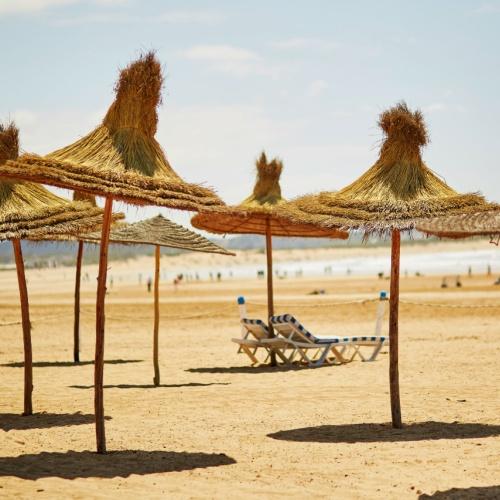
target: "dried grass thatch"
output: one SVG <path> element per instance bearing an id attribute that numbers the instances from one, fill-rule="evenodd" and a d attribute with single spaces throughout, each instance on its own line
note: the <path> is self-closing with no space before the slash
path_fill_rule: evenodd
<path id="1" fill-rule="evenodd" d="M 414 228 L 419 220 L 448 215 L 479 212 L 494 209 L 496 205 L 488 204 L 482 196 L 476 193 L 460 194 L 449 186 L 425 165 L 421 157 L 421 148 L 428 143 L 428 135 L 421 112 L 411 112 L 405 103 L 400 103 L 381 114 L 378 125 L 382 128 L 385 136 L 377 162 L 365 173 L 351 184 L 337 192 L 323 192 L 316 195 L 308 195 L 294 200 L 278 210 L 279 214 L 294 222 L 315 223 L 325 227 L 340 227 L 346 229 L 361 229 L 367 232 L 385 232 L 392 229 L 409 230 Z"/>
<path id="2" fill-rule="evenodd" d="M 40 185 L 33 183 L 2 180 L 0 184 L 0 240 L 23 239 L 37 240 L 42 239 L 49 239 L 61 234 L 69 234 L 76 235 L 80 233 L 95 230 L 102 224 L 102 209 L 84 202 L 70 202 L 52 193 Z M 5 160 L 15 160 L 19 153 L 19 138 L 18 130 L 13 123 L 6 126 L 0 124 L 0 163 Z"/>
<path id="3" fill-rule="evenodd" d="M 237 206 L 218 207 L 209 212 L 202 211 L 194 216 L 191 221 L 194 227 L 218 234 L 266 234 L 267 225 L 270 224 L 270 231 L 273 236 L 302 237 L 325 237 L 347 239 L 347 233 L 334 229 L 327 229 L 300 222 L 291 222 L 277 216 L 276 209 L 281 206 L 286 205 L 287 201 L 281 196 L 281 189 L 279 181 L 283 166 L 282 162 L 276 158 L 268 161 L 264 151 L 256 162 L 257 175 L 253 193 Z"/>
<path id="4" fill-rule="evenodd" d="M 211 189 L 185 182 L 177 175 L 169 164 L 161 147 L 155 139 L 158 118 L 156 108 L 161 100 L 162 76 L 160 64 L 151 52 L 142 56 L 122 71 L 115 89 L 116 97 L 101 125 L 75 143 L 42 157 L 27 153 L 15 161 L 11 159 L 0 165 L 0 175 L 68 188 L 92 195 L 111 196 L 115 199 L 138 205 L 156 205 L 188 210 L 198 210 L 201 206 L 206 208 L 224 204 Z"/>
<path id="5" fill-rule="evenodd" d="M 427 234 L 445 238 L 451 238 L 455 239 L 464 238 L 475 236 L 496 236 L 500 234 L 500 212 L 494 211 L 488 211 L 471 214 L 465 214 L 453 216 L 431 219 L 423 222 L 417 225 L 417 229 Z"/>
<path id="6" fill-rule="evenodd" d="M 161 215 L 152 218 L 133 223 L 118 223 L 113 226 L 110 233 L 110 243 L 129 244 L 137 245 L 141 244 L 162 246 L 192 251 L 230 255 L 235 255 L 204 237 L 188 229 L 169 220 Z M 88 242 L 93 242 L 98 243 L 101 238 L 100 231 L 83 235 L 78 239 Z"/>
<path id="7" fill-rule="evenodd" d="M 74 191 L 73 194 L 73 201 L 83 201 L 88 203 L 95 207 L 96 206 L 97 206 L 96 200 L 94 195 L 89 194 L 76 191 Z"/>

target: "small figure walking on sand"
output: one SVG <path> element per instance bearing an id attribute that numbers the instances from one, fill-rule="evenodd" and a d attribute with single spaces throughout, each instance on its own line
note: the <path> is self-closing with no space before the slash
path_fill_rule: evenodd
<path id="1" fill-rule="evenodd" d="M 459 275 L 457 275 L 456 280 L 456 287 L 460 287 L 458 288 L 462 287 L 462 285 L 461 280 Z"/>
<path id="2" fill-rule="evenodd" d="M 147 291 L 151 293 L 152 281 L 151 277 L 148 277 L 147 282 Z"/>

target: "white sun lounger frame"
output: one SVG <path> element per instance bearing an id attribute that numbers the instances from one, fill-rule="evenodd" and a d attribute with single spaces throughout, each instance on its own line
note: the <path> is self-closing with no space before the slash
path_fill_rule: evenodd
<path id="1" fill-rule="evenodd" d="M 290 313 L 271 317 L 270 321 L 279 338 L 283 338 L 293 346 L 303 362 L 311 366 L 320 366 L 324 364 L 342 364 L 353 360 L 357 354 L 363 361 L 374 361 L 384 345 L 388 345 L 388 337 L 382 336 L 359 336 L 343 337 L 335 336 L 327 337 L 314 335 L 308 330 L 295 318 Z M 365 356 L 360 349 L 365 346 L 373 347 L 370 356 Z M 343 355 L 349 349 L 353 353 L 348 357 Z M 272 346 L 273 338 L 263 342 Z M 312 356 L 308 354 L 312 349 Z"/>

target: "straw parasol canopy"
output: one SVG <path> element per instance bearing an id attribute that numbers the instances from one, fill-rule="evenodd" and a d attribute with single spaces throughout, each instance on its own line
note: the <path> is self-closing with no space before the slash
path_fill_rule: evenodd
<path id="1" fill-rule="evenodd" d="M 20 239 L 37 240 L 55 238 L 65 235 L 72 235 L 96 229 L 103 223 L 103 210 L 84 202 L 70 202 L 51 193 L 41 185 L 2 179 L 0 183 L 0 241 L 11 240 L 13 244 L 20 294 L 25 362 L 24 407 L 24 415 L 32 415 L 32 367 L 31 326 L 29 316 L 29 305 Z M 12 122 L 8 125 L 0 124 L 0 163 L 6 160 L 15 160 L 19 153 L 19 131 Z"/>
<path id="2" fill-rule="evenodd" d="M 237 205 L 218 207 L 208 212 L 201 211 L 193 217 L 191 222 L 194 227 L 218 234 L 266 234 L 268 223 L 273 236 L 298 237 L 325 237 L 346 239 L 349 235 L 336 229 L 326 229 L 313 225 L 299 222 L 291 224 L 287 219 L 282 219 L 277 216 L 276 209 L 288 202 L 281 195 L 280 177 L 283 169 L 283 162 L 275 158 L 269 162 L 264 151 L 256 161 L 256 181 L 251 195 Z"/>
<path id="3" fill-rule="evenodd" d="M 384 137 L 377 162 L 365 173 L 354 182 L 337 192 L 324 192 L 299 198 L 280 208 L 279 214 L 294 222 L 316 223 L 322 227 L 339 227 L 345 229 L 359 229 L 369 233 L 391 235 L 391 274 L 389 327 L 390 349 L 390 385 L 392 424 L 399 429 L 402 425 L 399 391 L 398 346 L 399 270 L 400 266 L 400 231 L 411 231 L 421 222 L 429 218 L 474 213 L 498 209 L 496 205 L 487 203 L 481 195 L 473 193 L 460 194 L 449 186 L 425 165 L 421 156 L 421 149 L 428 143 L 429 137 L 421 111 L 413 112 L 402 102 L 382 113 L 378 123 L 384 133 Z"/>
<path id="4" fill-rule="evenodd" d="M 477 236 L 488 236 L 492 237 L 500 234 L 500 213 L 496 211 L 489 211 L 472 214 L 458 215 L 440 218 L 431 219 L 418 224 L 417 229 L 427 234 L 445 238 L 451 238 L 456 239 Z"/>
<path id="5" fill-rule="evenodd" d="M 172 169 L 155 137 L 158 122 L 157 107 L 160 103 L 163 80 L 160 64 L 153 53 L 149 52 L 122 70 L 115 88 L 116 96 L 101 124 L 89 134 L 72 144 L 43 157 L 27 154 L 15 161 L 9 160 L 0 165 L 0 176 L 34 181 L 106 197 L 101 238 L 96 306 L 96 344 L 94 372 L 96 431 L 97 451 L 102 454 L 106 451 L 103 386 L 104 354 L 105 302 L 109 234 L 111 223 L 113 198 L 137 205 L 156 205 L 185 210 L 207 209 L 224 204 L 211 189 L 184 182 Z"/>
<path id="6" fill-rule="evenodd" d="M 420 150 L 428 143 L 429 137 L 421 111 L 411 112 L 404 102 L 382 113 L 378 123 L 384 133 L 384 137 L 378 160 L 371 168 L 355 181 L 341 190 L 334 192 L 323 192 L 298 198 L 285 206 L 278 212 L 283 216 L 295 222 L 309 222 L 318 224 L 322 227 L 340 227 L 348 229 L 360 229 L 366 232 L 388 233 L 394 229 L 403 230 L 413 230 L 419 220 L 448 215 L 474 213 L 491 209 L 492 205 L 486 202 L 483 196 L 476 193 L 460 194 L 448 185 L 424 164 Z"/>
<path id="7" fill-rule="evenodd" d="M 25 154 L 16 161 L 8 161 L 0 167 L 0 175 L 28 180 L 75 190 L 92 195 L 111 196 L 115 199 L 138 205 L 156 205 L 188 210 L 221 205 L 221 201 L 213 191 L 204 187 L 187 183 L 173 170 L 155 137 L 158 121 L 157 108 L 160 103 L 163 80 L 160 63 L 151 51 L 122 70 L 115 88 L 116 98 L 99 126 L 76 142 L 42 157 L 32 154 Z"/>
<path id="8" fill-rule="evenodd" d="M 238 205 L 218 207 L 208 212 L 201 211 L 192 218 L 191 222 L 194 227 L 215 233 L 250 234 L 266 235 L 267 277 L 268 307 L 268 318 L 274 315 L 272 257 L 272 236 L 303 237 L 324 237 L 346 239 L 349 234 L 336 228 L 324 228 L 301 221 L 292 221 L 282 218 L 278 214 L 278 209 L 289 204 L 281 195 L 280 178 L 283 168 L 282 162 L 275 158 L 269 161 L 263 151 L 256 162 L 257 178 L 252 194 Z M 271 365 L 277 364 L 273 352 L 271 358 Z M 270 323 L 269 328 L 272 333 L 272 327 Z"/>
<path id="9" fill-rule="evenodd" d="M 0 184 L 0 240 L 25 239 L 37 240 L 60 234 L 76 234 L 98 228 L 102 222 L 103 210 L 84 202 L 73 203 L 54 194 L 42 186 L 34 183 L 12 181 L 1 179 Z M 16 160 L 19 152 L 19 132 L 15 125 L 12 123 L 6 126 L 0 123 L 0 163 L 8 159 Z"/>
<path id="10" fill-rule="evenodd" d="M 159 214 L 155 217 L 133 223 L 118 223 L 112 226 L 110 233 L 110 242 L 114 243 L 138 245 L 142 244 L 160 246 L 209 253 L 216 253 L 226 255 L 233 255 L 235 254 L 214 243 L 202 236 L 180 225 L 175 223 Z M 95 232 L 82 235 L 82 239 L 87 242 L 98 242 L 102 236 L 99 232 Z"/>

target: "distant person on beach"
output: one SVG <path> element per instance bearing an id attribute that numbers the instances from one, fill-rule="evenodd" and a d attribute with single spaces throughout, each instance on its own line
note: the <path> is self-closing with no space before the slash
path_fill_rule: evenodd
<path id="1" fill-rule="evenodd" d="M 151 293 L 152 281 L 151 277 L 148 277 L 147 282 L 147 291 Z"/>
<path id="2" fill-rule="evenodd" d="M 222 276 L 221 272 L 217 272 L 217 281 L 220 282 L 222 278 Z"/>
<path id="3" fill-rule="evenodd" d="M 441 288 L 446 288 L 448 287 L 447 282 L 446 276 L 445 278 L 444 276 L 441 284 Z"/>
<path id="4" fill-rule="evenodd" d="M 470 265 L 468 268 L 468 277 L 471 278 L 472 276 L 472 268 Z"/>
<path id="5" fill-rule="evenodd" d="M 456 287 L 460 287 L 458 288 L 462 287 L 462 283 L 461 282 L 460 277 L 461 276 L 457 275 L 456 280 Z"/>
<path id="6" fill-rule="evenodd" d="M 491 276 L 492 273 L 491 266 L 489 263 L 487 266 L 487 276 Z"/>

